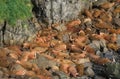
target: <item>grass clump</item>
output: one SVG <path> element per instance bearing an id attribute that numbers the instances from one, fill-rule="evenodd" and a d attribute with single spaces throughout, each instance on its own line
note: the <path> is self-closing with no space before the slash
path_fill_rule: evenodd
<path id="1" fill-rule="evenodd" d="M 20 20 L 24 20 L 30 18 L 32 15 L 32 5 L 30 0 L 0 0 L 0 22 L 4 22 L 5 20 L 8 24 L 12 25 L 16 24 L 16 21 L 20 19 Z"/>

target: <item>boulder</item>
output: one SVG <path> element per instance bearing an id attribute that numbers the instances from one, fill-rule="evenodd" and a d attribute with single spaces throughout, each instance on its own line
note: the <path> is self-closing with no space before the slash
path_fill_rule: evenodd
<path id="1" fill-rule="evenodd" d="M 78 16 L 80 13 L 84 8 L 88 8 L 90 4 L 89 5 L 89 0 L 85 1 L 87 0 L 32 0 L 32 2 L 34 6 L 33 11 L 35 12 L 36 16 L 37 17 L 39 21 L 41 21 L 45 23 L 51 24 L 53 23 L 57 23 L 65 21 L 70 21 L 70 20 L 78 18 Z"/>
<path id="2" fill-rule="evenodd" d="M 19 20 L 20 21 L 17 21 L 16 25 L 12 26 L 8 24 L 6 24 L 2 27 L 1 25 L 2 28 L 0 30 L 0 45 L 20 45 L 25 42 L 30 42 L 34 39 L 32 38 L 36 38 L 35 37 L 37 30 L 34 24 L 29 22 L 30 21 L 25 20 L 27 21 L 23 21 Z"/>

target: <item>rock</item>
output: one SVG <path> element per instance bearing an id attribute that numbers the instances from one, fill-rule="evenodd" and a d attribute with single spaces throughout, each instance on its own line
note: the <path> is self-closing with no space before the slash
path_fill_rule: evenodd
<path id="1" fill-rule="evenodd" d="M 3 75 L 3 72 L 1 70 L 0 72 L 0 77 L 4 76 Z"/>
<path id="2" fill-rule="evenodd" d="M 110 63 L 106 64 L 106 67 L 105 72 L 106 70 L 105 74 L 110 78 L 116 79 L 120 79 L 120 63 L 116 62 L 114 63 Z"/>
<path id="3" fill-rule="evenodd" d="M 120 46 L 120 35 L 117 35 L 117 45 Z"/>
<path id="4" fill-rule="evenodd" d="M 101 53 L 98 49 L 98 51 L 96 51 L 96 55 L 101 56 L 99 57 L 103 56 L 102 51 Z"/>
<path id="5" fill-rule="evenodd" d="M 65 31 L 67 29 L 65 25 L 63 24 L 59 24 L 55 26 L 53 26 L 56 30 L 61 31 Z"/>
<path id="6" fill-rule="evenodd" d="M 114 18 L 113 21 L 116 25 L 120 27 L 120 18 Z"/>
<path id="7" fill-rule="evenodd" d="M 106 40 L 102 39 L 100 41 L 100 46 L 104 48 L 106 47 Z"/>
<path id="8" fill-rule="evenodd" d="M 58 76 L 59 78 L 60 79 L 70 79 L 68 76 L 68 75 L 61 71 L 55 71 L 57 72 L 53 72 L 53 76 Z"/>
<path id="9" fill-rule="evenodd" d="M 25 75 L 20 76 L 18 75 L 17 74 L 16 79 L 29 79 L 29 77 Z"/>
<path id="10" fill-rule="evenodd" d="M 85 68 L 89 67 L 92 68 L 92 63 L 91 62 L 87 62 L 83 64 Z"/>
<path id="11" fill-rule="evenodd" d="M 72 1 L 74 0 L 50 0 L 44 1 L 46 0 L 32 0 L 33 6 L 34 4 L 34 8 L 33 10 L 38 18 L 38 20 L 43 22 L 46 23 L 50 24 L 52 23 L 56 23 L 64 21 L 69 21 L 73 19 L 77 18 L 81 10 L 86 7 L 86 8 L 89 7 L 89 1 L 77 0 Z"/>
<path id="12" fill-rule="evenodd" d="M 107 79 L 101 76 L 95 75 L 94 79 Z"/>
<path id="13" fill-rule="evenodd" d="M 95 51 L 100 50 L 100 42 L 96 40 L 93 40 L 92 43 L 89 44 L 89 46 L 93 48 Z"/>
<path id="14" fill-rule="evenodd" d="M 104 3 L 108 1 L 106 0 L 96 0 L 98 1 L 93 2 L 93 6 L 99 6 Z"/>
<path id="15" fill-rule="evenodd" d="M 8 78 L 11 79 L 16 79 L 14 78 Z"/>
<path id="16" fill-rule="evenodd" d="M 89 67 L 85 69 L 85 74 L 88 76 L 94 76 L 95 74 L 92 68 Z"/>
<path id="17" fill-rule="evenodd" d="M 27 78 L 30 79 L 41 79 L 37 77 L 29 77 L 31 78 Z"/>
<path id="18" fill-rule="evenodd" d="M 63 35 L 63 40 L 66 44 L 67 43 L 70 41 L 70 37 L 68 33 L 67 33 Z"/>
<path id="19" fill-rule="evenodd" d="M 57 65 L 58 63 L 54 61 L 50 60 L 42 55 L 37 55 L 37 59 L 31 60 L 29 61 L 32 63 L 33 63 L 37 64 L 39 68 L 41 68 L 45 69 L 50 67 L 50 68 Z"/>
<path id="20" fill-rule="evenodd" d="M 57 76 L 53 76 L 53 79 L 61 79 Z"/>
<path id="21" fill-rule="evenodd" d="M 101 65 L 94 64 L 93 67 L 93 71 L 94 69 L 95 74 L 100 75 L 106 75 L 104 74 L 105 70 L 105 67 L 104 67 Z"/>
<path id="22" fill-rule="evenodd" d="M 108 52 L 104 52 L 104 57 L 106 58 L 110 58 L 108 59 L 113 60 L 114 56 L 113 52 L 111 51 L 106 51 Z"/>
<path id="23" fill-rule="evenodd" d="M 9 45 L 17 45 L 15 44 L 20 45 L 25 42 L 29 42 L 32 41 L 35 36 L 35 35 L 37 31 L 37 29 L 35 29 L 34 25 L 31 23 L 27 21 L 18 21 L 15 26 L 6 25 L 4 30 L 4 34 L 1 36 L 4 36 L 3 41 L 4 44 Z"/>
<path id="24" fill-rule="evenodd" d="M 82 76 L 82 77 L 70 78 L 73 79 L 90 79 L 86 76 Z"/>

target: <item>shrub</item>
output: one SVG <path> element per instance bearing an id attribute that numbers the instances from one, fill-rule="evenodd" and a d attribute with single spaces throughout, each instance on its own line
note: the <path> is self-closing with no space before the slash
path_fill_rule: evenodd
<path id="1" fill-rule="evenodd" d="M 30 0 L 0 0 L 0 22 L 4 22 L 5 20 L 8 24 L 12 25 L 16 23 L 16 21 L 20 19 L 20 20 L 24 20 L 30 18 L 32 15 L 32 5 Z"/>

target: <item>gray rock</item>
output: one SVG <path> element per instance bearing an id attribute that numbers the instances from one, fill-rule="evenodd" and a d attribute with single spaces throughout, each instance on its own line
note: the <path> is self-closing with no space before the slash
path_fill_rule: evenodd
<path id="1" fill-rule="evenodd" d="M 100 53 L 99 49 L 97 52 L 96 50 L 96 55 L 101 56 L 103 55 L 101 51 Z"/>
<path id="2" fill-rule="evenodd" d="M 108 52 L 104 52 L 104 56 L 105 58 L 109 58 L 109 59 L 113 60 L 114 56 L 113 52 L 111 51 L 106 51 Z"/>
<path id="3" fill-rule="evenodd" d="M 56 23 L 64 21 L 67 21 L 77 18 L 80 12 L 83 8 L 85 8 L 89 7 L 89 0 L 88 1 L 80 0 L 32 0 L 33 6 L 34 4 L 34 8 L 33 10 L 40 21 L 50 24 L 52 23 Z"/>
<path id="4" fill-rule="evenodd" d="M 88 63 L 83 63 L 83 64 L 85 68 L 89 67 L 92 68 L 92 63 L 90 62 L 86 62 Z"/>
<path id="5" fill-rule="evenodd" d="M 106 41 L 103 39 L 101 39 L 100 42 L 100 46 L 104 48 L 106 47 Z"/>
<path id="6" fill-rule="evenodd" d="M 120 27 L 120 18 L 115 18 L 114 17 L 113 22 Z"/>
<path id="7" fill-rule="evenodd" d="M 3 68 L 3 66 L 0 70 L 4 73 L 8 73 L 8 69 L 7 68 Z"/>
<path id="8" fill-rule="evenodd" d="M 106 0 L 96 0 L 93 4 L 93 6 L 99 6 L 104 3 L 108 1 Z"/>
<path id="9" fill-rule="evenodd" d="M 104 70 L 106 70 L 105 74 L 109 77 L 113 79 L 120 79 L 120 63 L 116 62 L 114 63 L 110 63 L 106 64 L 106 69 Z"/>
<path id="10" fill-rule="evenodd" d="M 97 76 L 97 75 L 93 78 L 96 79 L 107 79 L 101 76 Z"/>
<path id="11" fill-rule="evenodd" d="M 100 41 L 94 40 L 93 39 L 92 43 L 89 44 L 95 51 L 100 50 Z"/>
<path id="12" fill-rule="evenodd" d="M 61 71 L 55 71 L 57 72 L 53 72 L 53 76 L 54 75 L 59 77 L 59 79 L 70 79 L 70 77 L 68 75 Z"/>
<path id="13" fill-rule="evenodd" d="M 88 76 L 94 76 L 95 74 L 92 68 L 89 67 L 85 69 L 85 74 Z"/>
<path id="14" fill-rule="evenodd" d="M 54 66 L 58 65 L 58 63 L 49 59 L 48 59 L 45 57 L 41 55 L 37 55 L 37 59 L 31 60 L 29 61 L 32 63 L 33 63 L 37 64 L 39 68 L 43 68 L 44 69 Z"/>
<path id="15" fill-rule="evenodd" d="M 65 31 L 67 29 L 65 25 L 64 24 L 60 24 L 60 25 L 54 27 L 56 30 L 61 31 Z"/>
<path id="16" fill-rule="evenodd" d="M 61 79 L 57 76 L 53 76 L 53 79 Z"/>
<path id="17" fill-rule="evenodd" d="M 120 46 L 120 35 L 117 35 L 117 45 Z"/>
<path id="18" fill-rule="evenodd" d="M 6 25 L 4 30 L 4 34 L 1 36 L 5 37 L 3 39 L 3 43 L 9 45 L 14 45 L 15 44 L 20 45 L 24 42 L 27 41 L 25 42 L 29 41 L 28 42 L 33 40 L 33 39 L 35 36 L 35 34 L 37 31 L 32 23 L 31 23 L 27 21 L 21 21 L 19 20 L 16 24 L 15 26 Z"/>
<path id="19" fill-rule="evenodd" d="M 20 70 L 25 70 L 22 66 L 18 64 L 14 64 L 10 69 L 10 71 L 14 71 L 18 70 L 22 69 Z"/>
<path id="20" fill-rule="evenodd" d="M 83 77 L 77 77 L 72 79 L 90 79 L 86 76 L 81 76 Z"/>

